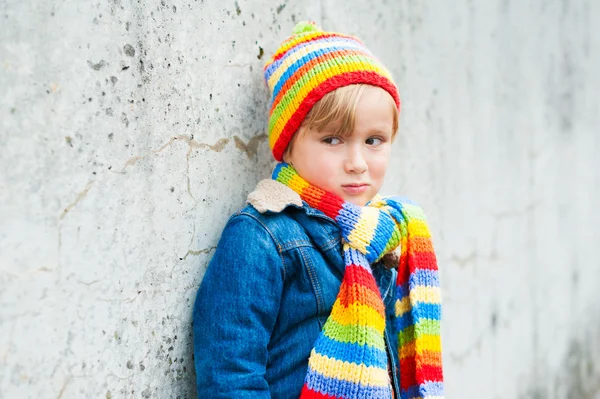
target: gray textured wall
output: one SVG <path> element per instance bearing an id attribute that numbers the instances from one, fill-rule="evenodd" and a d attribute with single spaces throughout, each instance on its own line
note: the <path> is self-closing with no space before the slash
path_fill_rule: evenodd
<path id="1" fill-rule="evenodd" d="M 443 338 L 447 398 L 591 398 L 600 386 L 600 265 L 597 248 L 600 243 L 600 97 L 600 3 L 592 0 L 554 1 L 344 1 L 338 0 L 272 1 L 55 1 L 0 0 L 0 398 L 103 398 L 195 398 L 190 324 L 193 299 L 227 216 L 242 206 L 246 195 L 272 167 L 265 135 L 267 92 L 261 73 L 263 63 L 298 20 L 312 18 L 325 28 L 359 35 L 389 67 L 399 83 L 403 104 L 400 132 L 384 192 L 404 194 L 420 202 L 428 213 L 441 270 L 445 305 Z"/>

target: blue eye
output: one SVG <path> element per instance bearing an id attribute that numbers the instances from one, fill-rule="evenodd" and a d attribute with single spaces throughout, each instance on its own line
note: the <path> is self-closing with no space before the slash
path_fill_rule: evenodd
<path id="1" fill-rule="evenodd" d="M 366 140 L 366 144 L 371 145 L 377 146 L 381 144 L 383 141 L 382 139 L 374 137 L 372 137 Z"/>
<path id="2" fill-rule="evenodd" d="M 336 137 L 327 137 L 322 140 L 322 141 L 330 145 L 336 145 L 341 143 L 341 142 L 340 138 Z"/>

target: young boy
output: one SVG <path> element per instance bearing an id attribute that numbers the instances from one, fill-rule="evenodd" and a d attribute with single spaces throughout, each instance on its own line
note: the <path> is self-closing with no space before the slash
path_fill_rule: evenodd
<path id="1" fill-rule="evenodd" d="M 194 310 L 194 346 L 198 398 L 443 398 L 443 389 L 439 332 L 440 298 L 437 267 L 429 232 L 421 209 L 407 199 L 379 197 L 397 128 L 400 103 L 397 88 L 387 71 L 358 39 L 334 32 L 322 32 L 312 23 L 300 23 L 265 66 L 265 77 L 272 94 L 269 127 L 270 146 L 278 163 L 271 179 L 261 181 L 248 198 L 248 205 L 229 219 L 199 289 Z"/>

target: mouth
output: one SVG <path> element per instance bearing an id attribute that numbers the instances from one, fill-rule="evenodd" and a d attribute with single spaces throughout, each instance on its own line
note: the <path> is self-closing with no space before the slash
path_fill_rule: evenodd
<path id="1" fill-rule="evenodd" d="M 343 188 L 344 192 L 351 195 L 360 194 L 366 191 L 370 185 L 366 183 L 354 183 L 352 184 L 342 185 L 342 190 Z"/>

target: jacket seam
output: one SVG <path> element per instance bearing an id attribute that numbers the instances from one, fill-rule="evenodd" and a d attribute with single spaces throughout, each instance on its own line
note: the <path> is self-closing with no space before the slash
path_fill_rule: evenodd
<path id="1" fill-rule="evenodd" d="M 337 246 L 337 244 L 341 241 L 341 237 L 334 237 L 327 241 L 326 243 L 323 247 L 323 250 L 326 251 L 331 249 Z"/>
<path id="2" fill-rule="evenodd" d="M 282 264 L 283 276 L 284 281 L 286 281 L 287 272 L 284 258 L 283 254 L 282 247 L 275 237 L 271 230 L 258 218 L 251 214 L 239 211 L 239 216 L 247 216 L 257 221 L 264 229 L 269 235 L 275 245 Z"/>
<path id="3" fill-rule="evenodd" d="M 389 335 L 385 329 L 384 331 L 384 336 L 386 348 L 387 356 L 388 354 L 391 367 L 393 384 L 395 390 L 396 398 L 400 398 L 400 388 L 398 384 L 399 383 L 396 371 L 397 367 L 391 347 L 391 344 L 389 339 Z"/>
<path id="4" fill-rule="evenodd" d="M 383 296 L 384 299 L 387 303 L 387 298 L 393 283 L 394 283 L 394 280 L 391 275 L 389 281 L 389 282 Z M 391 274 L 393 274 L 394 273 L 390 271 Z M 382 264 L 381 266 L 383 266 Z"/>
<path id="5" fill-rule="evenodd" d="M 310 241 L 311 240 L 305 239 L 302 239 L 298 240 L 294 240 L 286 241 L 282 246 L 282 251 L 288 251 L 301 247 L 309 247 L 313 246 Z"/>
<path id="6" fill-rule="evenodd" d="M 317 302 L 317 308 L 318 320 L 319 324 L 322 324 L 320 319 L 321 314 L 323 310 L 324 301 L 322 297 L 321 292 L 320 286 L 318 280 L 314 274 L 314 269 L 311 259 L 310 261 L 310 256 L 306 256 L 303 249 L 298 249 L 304 262 L 307 266 L 309 277 L 313 285 Z M 322 329 L 322 325 L 320 326 Z"/>

